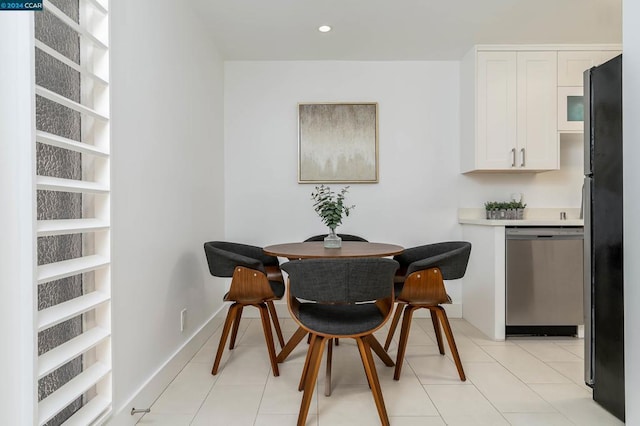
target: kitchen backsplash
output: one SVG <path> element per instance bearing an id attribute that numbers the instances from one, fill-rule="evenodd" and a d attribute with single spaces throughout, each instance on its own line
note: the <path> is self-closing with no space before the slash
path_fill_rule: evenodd
<path id="1" fill-rule="evenodd" d="M 513 193 L 523 193 L 522 202 L 527 204 L 527 208 L 575 208 L 579 210 L 581 205 L 583 177 L 583 134 L 560 134 L 560 170 L 538 173 L 482 173 L 466 175 L 459 175 L 462 180 L 461 190 L 459 194 L 459 206 L 465 208 L 482 208 L 486 200 L 501 200 L 508 201 Z"/>

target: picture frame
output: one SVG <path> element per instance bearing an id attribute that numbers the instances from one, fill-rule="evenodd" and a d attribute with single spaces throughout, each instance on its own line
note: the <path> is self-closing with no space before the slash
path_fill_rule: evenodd
<path id="1" fill-rule="evenodd" d="M 298 103 L 298 183 L 378 183 L 378 102 L 337 102 L 335 103 Z"/>

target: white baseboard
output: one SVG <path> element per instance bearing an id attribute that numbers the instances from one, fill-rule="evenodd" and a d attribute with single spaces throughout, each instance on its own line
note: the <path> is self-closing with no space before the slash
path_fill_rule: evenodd
<path id="1" fill-rule="evenodd" d="M 130 414 L 132 408 L 149 408 L 171 382 L 187 364 L 215 331 L 218 326 L 220 326 L 220 322 L 216 323 L 214 320 L 222 311 L 226 312 L 227 304 L 225 304 L 217 311 L 154 373 L 137 391 L 133 396 L 120 407 L 114 410 L 111 416 L 107 420 L 105 424 L 119 426 L 130 426 L 134 425 L 139 421 L 143 414 L 138 414 L 134 416 Z"/>

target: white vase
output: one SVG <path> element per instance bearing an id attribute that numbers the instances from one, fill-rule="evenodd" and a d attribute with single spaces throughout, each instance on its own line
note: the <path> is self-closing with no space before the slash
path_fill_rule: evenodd
<path id="1" fill-rule="evenodd" d="M 341 238 L 336 234 L 335 229 L 336 228 L 330 228 L 330 232 L 329 233 L 324 239 L 324 247 L 327 248 L 340 248 L 341 246 Z"/>

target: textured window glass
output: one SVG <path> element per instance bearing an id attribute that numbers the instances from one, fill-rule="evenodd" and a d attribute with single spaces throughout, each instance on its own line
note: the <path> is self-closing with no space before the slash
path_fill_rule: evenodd
<path id="1" fill-rule="evenodd" d="M 35 55 L 35 74 L 36 84 L 77 102 L 81 99 L 79 73 L 36 48 Z M 36 38 L 76 63 L 80 63 L 80 40 L 79 35 L 46 10 L 34 13 Z M 41 97 L 36 96 L 36 125 L 37 129 L 75 140 L 81 141 L 81 117 L 79 113 Z M 36 149 L 37 175 L 73 179 L 82 179 L 82 154 L 38 143 Z M 52 191 L 37 191 L 37 219 L 42 220 L 82 218 L 83 205 L 81 194 Z M 46 264 L 83 256 L 83 240 L 81 234 L 39 237 L 37 242 L 38 264 Z M 83 275 L 78 275 L 38 285 L 38 309 L 41 310 L 83 295 Z M 38 354 L 42 354 L 81 334 L 83 327 L 83 316 L 78 316 L 38 333 Z M 41 401 L 83 371 L 83 359 L 81 355 L 39 380 L 38 385 L 38 396 Z M 79 0 L 51 0 L 53 4 L 77 22 L 79 14 Z M 49 421 L 47 425 L 60 425 L 82 406 L 82 396 Z"/>
<path id="2" fill-rule="evenodd" d="M 35 34 L 36 38 L 76 63 L 80 64 L 79 35 L 56 17 L 45 9 L 42 12 L 34 13 L 35 19 Z M 58 1 L 51 2 L 56 6 L 68 14 L 68 9 L 74 9 L 76 18 L 74 19 L 77 23 L 77 17 L 79 13 L 79 2 L 76 0 Z M 59 2 L 69 6 L 68 8 L 61 8 Z"/>

